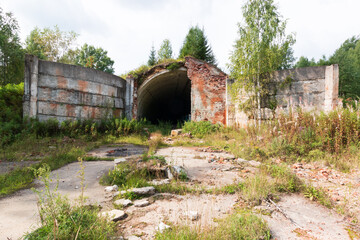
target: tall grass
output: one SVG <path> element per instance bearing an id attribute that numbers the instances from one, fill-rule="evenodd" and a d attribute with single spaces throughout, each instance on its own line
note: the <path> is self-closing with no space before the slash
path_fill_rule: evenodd
<path id="1" fill-rule="evenodd" d="M 300 109 L 294 113 L 286 115 L 282 113 L 274 123 L 275 124 L 274 131 L 271 132 L 273 137 L 281 137 L 287 144 L 291 144 L 293 147 L 298 146 L 304 147 L 303 151 L 308 152 L 315 149 L 318 149 L 333 153 L 339 153 L 343 150 L 348 148 L 352 145 L 358 145 L 360 138 L 360 111 L 358 107 L 349 106 L 348 108 L 339 108 L 328 113 L 321 112 L 320 114 L 304 112 Z"/>
<path id="2" fill-rule="evenodd" d="M 276 119 L 262 123 L 261 127 L 250 126 L 245 129 L 222 129 L 211 134 L 203 135 L 206 145 L 218 146 L 233 153 L 239 157 L 264 161 L 271 159 L 278 159 L 289 162 L 300 161 L 315 161 L 320 160 L 343 171 L 347 171 L 352 167 L 360 166 L 360 104 L 357 103 L 346 108 L 339 108 L 327 113 L 323 112 L 304 112 L 301 108 L 286 114 L 280 114 Z"/>
<path id="3" fill-rule="evenodd" d="M 218 226 L 214 227 L 210 227 L 202 229 L 191 228 L 187 226 L 174 226 L 170 229 L 166 230 L 162 233 L 158 232 L 155 238 L 157 240 L 166 240 L 170 239 L 175 240 L 213 240 L 224 239 L 228 240 L 249 239 L 270 239 L 271 235 L 267 225 L 263 220 L 249 211 L 245 210 L 239 210 L 225 218 L 218 221 Z"/>
<path id="4" fill-rule="evenodd" d="M 200 138 L 202 138 L 207 135 L 211 133 L 213 133 L 221 129 L 221 125 L 217 124 L 212 124 L 211 122 L 207 121 L 193 122 L 195 121 L 188 121 L 184 123 L 183 128 L 184 132 L 189 132 L 194 136 Z"/>
<path id="5" fill-rule="evenodd" d="M 78 200 L 74 204 L 67 198 L 57 193 L 57 185 L 54 190 L 50 188 L 50 167 L 46 165 L 34 170 L 34 174 L 45 185 L 43 190 L 32 189 L 38 195 L 38 208 L 41 222 L 41 226 L 34 231 L 26 235 L 25 239 L 33 240 L 46 239 L 94 239 L 110 239 L 116 234 L 115 224 L 108 219 L 99 216 L 99 208 L 93 206 L 85 205 L 84 190 L 85 189 L 84 182 L 84 167 L 81 159 L 79 159 L 81 168 L 79 172 L 79 176 L 81 180 L 81 193 Z"/>

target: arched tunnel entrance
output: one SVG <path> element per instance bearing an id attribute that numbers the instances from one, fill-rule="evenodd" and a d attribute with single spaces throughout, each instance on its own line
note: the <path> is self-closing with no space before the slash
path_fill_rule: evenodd
<path id="1" fill-rule="evenodd" d="M 165 121 L 175 124 L 179 121 L 190 119 L 191 107 L 191 82 L 187 75 L 187 69 L 183 67 L 172 71 L 165 69 L 145 80 L 138 90 L 138 118 L 145 118 L 153 123 L 158 123 L 158 121 Z"/>

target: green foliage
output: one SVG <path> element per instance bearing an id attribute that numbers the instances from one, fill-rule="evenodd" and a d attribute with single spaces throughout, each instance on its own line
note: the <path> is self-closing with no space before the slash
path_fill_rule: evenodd
<path id="1" fill-rule="evenodd" d="M 45 186 L 44 190 L 40 191 L 33 189 L 37 194 L 39 199 L 39 212 L 42 226 L 26 236 L 25 238 L 30 240 L 47 239 L 107 239 L 115 235 L 115 227 L 114 223 L 98 215 L 99 211 L 98 207 L 84 206 L 84 199 L 82 194 L 74 206 L 71 204 L 70 200 L 57 193 L 57 186 L 53 191 L 50 186 L 51 181 L 50 177 L 50 167 L 44 164 L 44 166 L 34 170 L 35 175 L 43 182 Z M 80 170 L 80 177 L 83 178 L 83 167 L 82 169 L 82 176 Z"/>
<path id="2" fill-rule="evenodd" d="M 220 130 L 221 129 L 221 125 L 217 124 L 212 124 L 211 122 L 207 121 L 193 122 L 195 121 L 187 121 L 186 123 L 185 121 L 183 128 L 184 132 L 189 132 L 194 136 L 199 138 L 203 138 L 204 136 L 208 134 L 213 133 Z"/>
<path id="3" fill-rule="evenodd" d="M 34 178 L 34 176 L 33 171 L 27 168 L 20 168 L 12 171 L 6 174 L 4 174 L 0 175 L 0 197 L 4 196 L 11 193 L 15 191 L 26 187 L 33 182 Z"/>
<path id="4" fill-rule="evenodd" d="M 172 63 L 165 68 L 169 70 L 172 71 L 180 68 L 181 66 L 178 62 L 174 62 Z"/>
<path id="5" fill-rule="evenodd" d="M 172 57 L 173 52 L 172 51 L 172 47 L 169 39 L 164 39 L 162 43 L 159 50 L 158 51 L 158 60 L 159 62 L 163 61 L 167 59 L 171 59 Z"/>
<path id="6" fill-rule="evenodd" d="M 154 48 L 154 46 L 153 44 L 150 52 L 149 58 L 147 63 L 149 67 L 153 66 L 155 65 L 157 61 L 156 56 L 156 52 Z"/>
<path id="7" fill-rule="evenodd" d="M 307 57 L 301 56 L 294 66 L 294 68 L 300 68 L 314 66 L 318 66 L 317 63 L 316 63 L 314 58 L 313 57 L 310 61 Z"/>
<path id="8" fill-rule="evenodd" d="M 355 100 L 360 98 L 360 37 L 354 36 L 343 43 L 340 48 L 336 50 L 334 54 L 329 59 L 330 64 L 339 64 L 339 94 L 342 98 L 346 99 L 350 98 Z"/>
<path id="9" fill-rule="evenodd" d="M 104 119 L 99 122 L 91 119 L 83 120 L 70 120 L 64 121 L 60 124 L 56 119 L 50 119 L 46 121 L 38 122 L 40 121 L 34 121 L 30 130 L 35 133 L 39 137 L 43 137 L 56 136 L 60 134 L 71 137 L 78 137 L 85 134 L 88 138 L 94 139 L 104 134 L 111 134 L 117 137 L 124 135 L 128 135 L 134 133 L 141 133 L 145 124 L 144 120 L 137 121 L 133 119 L 134 120 L 128 120 L 125 118 L 113 118 L 111 119 Z"/>
<path id="10" fill-rule="evenodd" d="M 161 233 L 157 232 L 155 239 L 160 240 L 183 240 L 190 239 L 188 240 L 205 239 L 211 240 L 224 239 L 242 240 L 249 239 L 271 239 L 270 231 L 267 226 L 266 222 L 254 214 L 247 210 L 239 210 L 234 213 L 230 215 L 225 218 L 218 221 L 218 226 L 210 228 L 198 229 L 187 226 L 174 226 L 170 229 L 166 230 Z"/>
<path id="11" fill-rule="evenodd" d="M 204 29 L 200 29 L 197 25 L 196 27 L 191 27 L 188 33 L 180 50 L 180 53 L 179 58 L 183 58 L 186 56 L 191 56 L 198 59 L 214 64 L 216 64 L 216 61 L 213 53 L 211 48 L 208 43 L 207 39 L 204 33 Z"/>
<path id="12" fill-rule="evenodd" d="M 105 175 L 101 178 L 100 183 L 104 185 L 117 185 L 122 190 L 126 190 L 132 188 L 149 186 L 148 181 L 155 177 L 151 173 L 146 167 L 142 168 L 138 168 L 134 163 L 121 163 L 116 166 L 113 170 L 111 170 Z"/>
<path id="13" fill-rule="evenodd" d="M 18 24 L 12 13 L 5 13 L 0 6 L 0 69 L 0 86 L 8 84 L 13 83 L 17 84 L 23 81 L 24 67 L 24 54 L 23 50 L 21 46 L 20 39 L 18 34 L 19 28 Z"/>
<path id="14" fill-rule="evenodd" d="M 17 84 L 19 85 L 11 84 L 7 84 L 6 86 L 0 87 L 0 146 L 7 144 L 11 142 L 17 138 L 22 131 L 24 127 L 22 120 L 22 100 L 24 88 L 24 83 Z"/>
<path id="15" fill-rule="evenodd" d="M 144 74 L 148 71 L 149 71 L 150 67 L 147 65 L 141 65 L 141 66 L 129 72 L 122 75 L 120 76 L 125 79 L 127 76 L 131 76 L 135 79 L 137 79 L 140 84 L 141 84 L 143 80 L 142 78 Z"/>
<path id="16" fill-rule="evenodd" d="M 284 140 L 283 144 L 289 144 L 294 148 L 289 151 L 294 151 L 301 156 L 302 155 L 306 155 L 316 149 L 332 153 L 340 153 L 345 149 L 352 145 L 357 143 L 360 139 L 360 121 L 357 110 L 350 107 L 346 109 L 338 109 L 328 113 L 322 113 L 318 114 L 312 113 L 307 113 L 300 111 L 297 112 L 297 119 L 292 115 L 281 115 L 278 119 L 276 126 L 277 129 L 283 133 L 282 138 Z M 320 154 L 313 152 L 311 157 Z M 303 151 L 300 147 L 304 147 Z M 274 137 L 277 135 L 276 132 Z"/>
<path id="17" fill-rule="evenodd" d="M 326 192 L 322 189 L 313 187 L 314 186 L 309 185 L 307 186 L 305 186 L 304 192 L 304 196 L 308 198 L 312 201 L 317 201 L 321 203 L 323 205 L 328 208 L 332 208 L 333 206 L 333 204 L 330 199 Z"/>
<path id="18" fill-rule="evenodd" d="M 107 55 L 107 51 L 106 51 L 101 48 L 96 48 L 92 45 L 84 44 L 78 52 L 75 58 L 74 64 L 82 66 L 95 69 L 110 73 L 114 73 L 114 69 L 113 67 L 114 61 L 110 58 Z"/>
<path id="19" fill-rule="evenodd" d="M 26 40 L 26 53 L 34 55 L 41 59 L 50 61 L 66 63 L 73 63 L 76 55 L 76 51 L 74 47 L 74 44 L 78 35 L 72 31 L 67 32 L 61 31 L 57 25 L 53 29 L 49 28 L 40 29 L 36 27 L 29 35 Z"/>
<path id="20" fill-rule="evenodd" d="M 233 94 L 236 97 L 241 90 L 248 94 L 248 99 L 240 104 L 240 108 L 246 110 L 247 112 L 260 120 L 262 118 L 260 109 L 261 101 L 267 94 L 267 84 L 270 80 L 271 72 L 281 69 L 288 68 L 293 60 L 292 51 L 291 47 L 295 42 L 293 35 L 285 35 L 286 21 L 282 21 L 276 6 L 272 0 L 248 0 L 243 7 L 243 16 L 245 20 L 244 24 L 239 24 L 239 32 L 240 38 L 235 42 L 234 49 L 230 58 L 231 63 L 229 65 L 231 76 L 236 81 L 233 85 Z"/>
<path id="21" fill-rule="evenodd" d="M 295 65 L 295 67 L 321 66 L 335 64 L 339 64 L 339 96 L 343 98 L 345 103 L 350 102 L 352 100 L 356 100 L 360 98 L 360 72 L 359 68 L 360 62 L 360 37 L 354 36 L 345 41 L 334 53 L 329 59 L 324 56 L 316 62 L 314 58 L 309 60 L 305 57 L 301 57 Z"/>

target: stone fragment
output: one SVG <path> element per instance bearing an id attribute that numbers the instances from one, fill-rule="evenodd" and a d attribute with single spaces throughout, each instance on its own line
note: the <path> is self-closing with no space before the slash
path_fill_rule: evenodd
<path id="1" fill-rule="evenodd" d="M 105 187 L 105 191 L 108 192 L 116 192 L 118 190 L 118 186 L 116 185 L 112 185 L 114 186 L 109 186 Z"/>
<path id="2" fill-rule="evenodd" d="M 124 158 L 117 158 L 114 160 L 114 164 L 116 167 L 117 164 L 122 163 L 128 161 Z"/>
<path id="3" fill-rule="evenodd" d="M 237 158 L 236 160 L 237 164 L 238 162 L 239 164 L 249 162 L 246 160 L 241 158 Z"/>
<path id="4" fill-rule="evenodd" d="M 142 200 L 138 200 L 134 201 L 134 206 L 137 207 L 144 207 L 150 205 L 150 202 L 146 199 L 140 199 Z"/>
<path id="5" fill-rule="evenodd" d="M 114 209 L 114 210 L 109 211 L 101 213 L 103 214 L 100 214 L 104 217 L 108 218 L 110 220 L 115 222 L 126 218 L 126 216 L 127 216 L 125 212 L 121 210 Z"/>
<path id="6" fill-rule="evenodd" d="M 176 166 L 169 166 L 166 171 L 167 173 L 167 177 L 170 178 L 168 179 L 179 178 L 180 174 L 185 173 L 187 177 L 187 175 L 186 171 L 182 166 L 178 166 L 174 165 Z"/>
<path id="7" fill-rule="evenodd" d="M 174 178 L 173 174 L 171 172 L 170 168 L 166 168 L 166 170 L 167 178 L 171 180 Z"/>
<path id="8" fill-rule="evenodd" d="M 175 130 L 171 130 L 171 136 L 174 137 L 175 137 L 181 134 L 182 133 L 182 129 L 173 129 Z"/>
<path id="9" fill-rule="evenodd" d="M 252 160 L 247 162 L 249 163 L 249 164 L 255 167 L 257 167 L 261 165 L 261 163 L 257 161 Z"/>
<path id="10" fill-rule="evenodd" d="M 133 235 L 130 236 L 126 239 L 131 240 L 141 240 L 141 238 Z"/>
<path id="11" fill-rule="evenodd" d="M 161 185 L 168 184 L 170 183 L 170 179 L 165 179 L 157 180 L 155 179 L 150 182 L 151 184 L 156 186 Z"/>
<path id="12" fill-rule="evenodd" d="M 199 219 L 200 217 L 199 213 L 196 211 L 190 211 L 187 213 L 187 217 L 188 216 L 190 220 L 195 221 Z"/>
<path id="13" fill-rule="evenodd" d="M 132 201 L 128 199 L 119 199 L 115 201 L 114 204 L 117 205 L 124 207 L 126 207 L 132 204 Z"/>
<path id="14" fill-rule="evenodd" d="M 134 193 L 138 195 L 150 195 L 155 194 L 155 188 L 151 186 L 150 187 L 134 188 L 127 191 L 130 192 Z"/>
<path id="15" fill-rule="evenodd" d="M 121 194 L 122 195 L 126 193 L 126 191 L 124 190 L 120 191 L 116 191 L 113 195 L 113 197 L 115 197 Z"/>
<path id="16" fill-rule="evenodd" d="M 161 222 L 160 223 L 156 228 L 156 230 L 160 232 L 161 233 L 165 230 L 170 228 L 170 226 L 165 224 L 166 223 Z"/>

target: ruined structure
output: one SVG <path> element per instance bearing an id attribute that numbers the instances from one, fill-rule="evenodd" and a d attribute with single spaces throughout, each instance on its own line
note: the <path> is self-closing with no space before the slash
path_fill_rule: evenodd
<path id="1" fill-rule="evenodd" d="M 100 119 L 106 117 L 146 118 L 154 122 L 158 120 L 177 122 L 179 120 L 189 120 L 198 121 L 205 120 L 226 125 L 246 126 L 248 122 L 248 116 L 237 108 L 237 103 L 228 92 L 233 81 L 217 67 L 203 61 L 190 57 L 186 57 L 185 61 L 160 65 L 154 67 L 137 79 L 130 76 L 125 80 L 119 77 L 93 69 L 70 65 L 39 60 L 34 56 L 26 56 L 25 64 L 24 115 L 44 120 L 51 118 L 56 118 L 60 121 L 71 119 L 84 119 L 89 118 Z M 272 96 L 276 101 L 279 107 L 286 110 L 290 107 L 303 106 L 307 110 L 332 110 L 338 103 L 338 68 L 336 64 L 332 66 L 314 67 L 274 72 L 273 76 L 274 82 L 270 86 Z M 283 88 L 274 90 L 277 82 L 282 82 L 290 76 L 292 81 Z M 269 116 L 270 109 L 265 109 Z M 238 99 L 246 97 L 246 93 Z"/>
<path id="2" fill-rule="evenodd" d="M 60 121 L 91 118 L 96 119 L 100 119 L 106 117 L 120 117 L 124 112 L 125 82 L 122 78 L 97 70 L 71 65 L 40 60 L 34 56 L 27 55 L 25 61 L 24 99 L 23 106 L 23 110 L 24 116 L 35 117 L 42 121 L 51 118 L 55 118 Z"/>
<path id="3" fill-rule="evenodd" d="M 301 107 L 303 111 L 323 111 L 327 112 L 332 110 L 341 104 L 338 98 L 339 80 L 339 70 L 338 65 L 332 65 L 330 66 L 321 66 L 300 68 L 287 70 L 277 71 L 273 73 L 271 78 L 272 80 L 269 84 L 269 99 L 271 99 L 275 105 L 271 110 L 268 104 L 262 105 L 263 119 L 269 119 L 274 117 L 281 112 L 289 112 L 290 108 L 295 111 L 297 107 Z M 251 120 L 247 114 L 246 114 L 238 108 L 238 101 L 246 100 L 248 94 L 242 93 L 235 102 L 232 95 L 228 94 L 226 102 L 227 108 L 227 124 L 242 127 L 247 126 Z M 227 83 L 228 88 L 232 86 L 233 80 L 229 79 L 228 78 Z"/>

